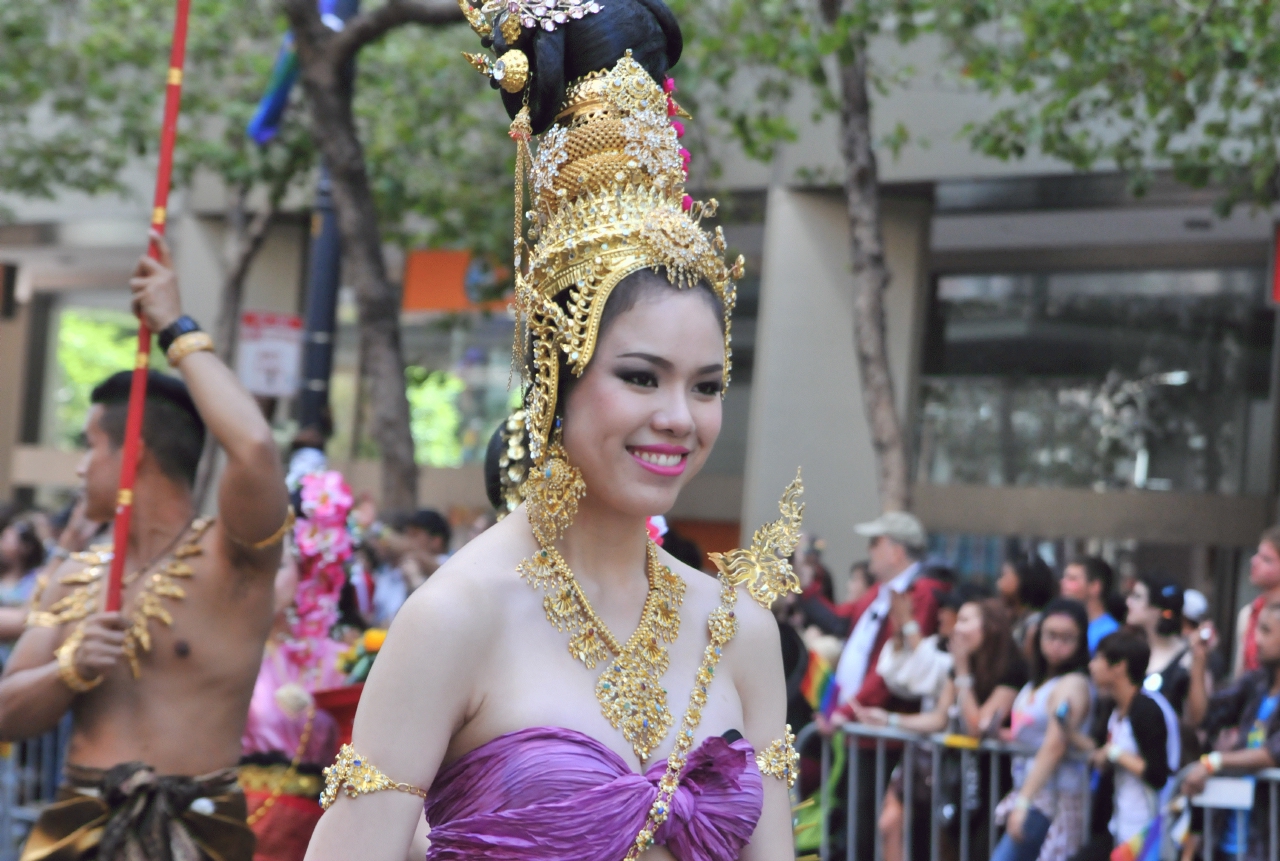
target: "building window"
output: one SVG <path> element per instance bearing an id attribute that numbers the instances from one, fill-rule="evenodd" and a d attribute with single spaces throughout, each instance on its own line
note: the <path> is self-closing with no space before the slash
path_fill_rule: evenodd
<path id="1" fill-rule="evenodd" d="M 1119 488 L 1264 495 L 1270 470 L 1271 406 L 1269 400 L 1274 315 L 1266 303 L 1265 273 L 1256 267 L 1218 270 L 946 275 L 938 278 L 927 338 L 919 415 L 917 478 L 931 484 Z"/>

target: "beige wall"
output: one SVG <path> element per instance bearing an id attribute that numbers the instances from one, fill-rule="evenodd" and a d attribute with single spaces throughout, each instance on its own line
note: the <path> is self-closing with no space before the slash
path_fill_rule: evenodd
<path id="1" fill-rule="evenodd" d="M 842 196 L 774 188 L 769 191 L 762 290 L 745 475 L 742 536 L 747 539 L 754 527 L 777 516 L 777 499 L 799 465 L 805 470 L 806 529 L 826 539 L 828 566 L 839 576 L 864 552 L 864 543 L 852 534 L 853 523 L 876 516 L 880 510 L 871 443 L 863 410 L 853 348 L 849 229 Z M 925 283 L 929 211 L 925 204 L 885 201 L 884 220 L 886 253 L 892 276 L 887 305 L 890 356 L 900 413 L 906 414 L 915 386 Z"/>

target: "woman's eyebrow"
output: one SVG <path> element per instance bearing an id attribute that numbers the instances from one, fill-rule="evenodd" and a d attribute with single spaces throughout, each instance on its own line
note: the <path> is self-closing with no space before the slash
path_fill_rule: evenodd
<path id="1" fill-rule="evenodd" d="M 674 364 L 666 359 L 655 355 L 642 352 L 631 352 L 620 355 L 618 358 L 635 358 L 643 360 L 658 367 L 663 370 L 669 371 L 674 369 Z"/>
<path id="2" fill-rule="evenodd" d="M 671 361 L 656 355 L 643 352 L 631 352 L 618 355 L 618 358 L 637 358 L 652 364 L 665 371 L 674 370 L 674 365 Z M 696 375 L 715 373 L 723 373 L 723 363 L 716 363 L 704 366 L 698 369 Z"/>

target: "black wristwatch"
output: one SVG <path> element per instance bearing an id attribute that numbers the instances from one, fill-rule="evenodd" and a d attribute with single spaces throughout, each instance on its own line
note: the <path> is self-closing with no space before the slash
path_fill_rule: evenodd
<path id="1" fill-rule="evenodd" d="M 192 332 L 201 331 L 199 324 L 189 316 L 183 314 L 158 334 L 158 341 L 162 352 L 168 352 L 169 348 L 178 337 Z"/>

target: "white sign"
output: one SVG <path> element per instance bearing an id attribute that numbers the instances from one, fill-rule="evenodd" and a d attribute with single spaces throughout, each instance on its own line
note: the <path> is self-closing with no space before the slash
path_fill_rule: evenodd
<path id="1" fill-rule="evenodd" d="M 254 395 L 266 397 L 291 397 L 297 392 L 301 359 L 303 327 L 301 318 L 297 315 L 267 312 L 246 311 L 242 312 L 237 357 L 237 368 L 240 381 Z"/>

